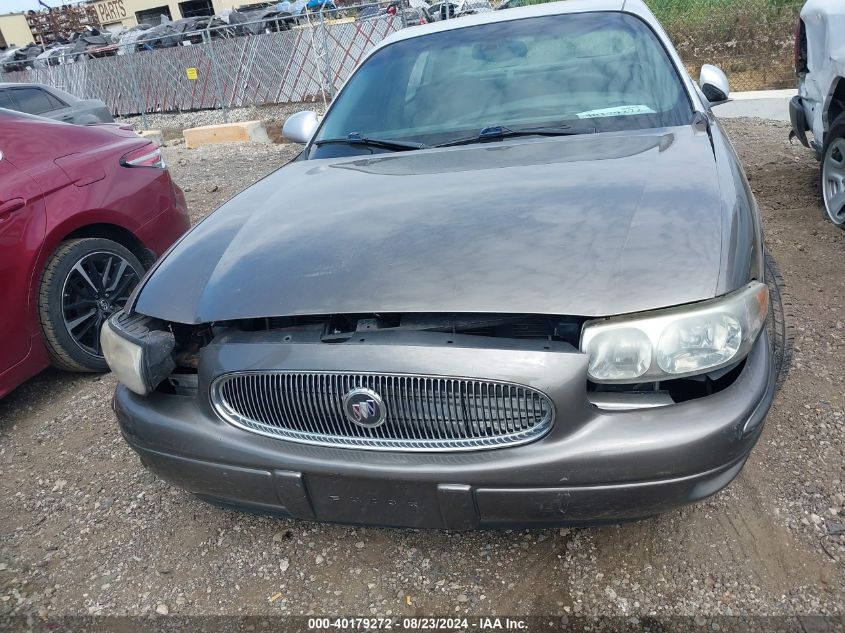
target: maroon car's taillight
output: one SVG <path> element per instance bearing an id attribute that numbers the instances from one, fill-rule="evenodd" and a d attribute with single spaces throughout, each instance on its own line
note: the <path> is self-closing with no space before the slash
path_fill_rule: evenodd
<path id="1" fill-rule="evenodd" d="M 144 167 L 164 169 L 166 166 L 159 147 L 153 144 L 148 145 L 131 151 L 121 157 L 120 164 L 125 167 Z"/>
<path id="2" fill-rule="evenodd" d="M 805 26 L 802 19 L 799 18 L 796 22 L 794 44 L 794 63 L 796 75 L 801 76 L 808 72 L 807 61 L 807 43 Z"/>

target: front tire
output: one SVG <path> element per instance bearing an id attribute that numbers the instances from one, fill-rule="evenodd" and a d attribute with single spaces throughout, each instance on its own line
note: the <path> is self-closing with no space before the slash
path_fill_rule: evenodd
<path id="1" fill-rule="evenodd" d="M 769 310 L 766 324 L 768 331 L 772 352 L 777 388 L 781 387 L 790 369 L 793 353 L 794 332 L 792 321 L 791 306 L 784 294 L 785 284 L 777 264 L 767 250 L 764 255 L 765 259 L 765 278 L 769 291 Z"/>
<path id="2" fill-rule="evenodd" d="M 826 217 L 840 228 L 845 229 L 845 112 L 835 119 L 826 135 L 822 153 L 820 175 L 820 186 L 824 203 Z"/>
<path id="3" fill-rule="evenodd" d="M 87 372 L 104 372 L 109 370 L 100 346 L 99 334 L 101 326 L 110 315 L 123 307 L 143 274 L 143 266 L 135 255 L 119 243 L 104 238 L 84 238 L 65 241 L 56 250 L 47 263 L 42 275 L 38 300 L 39 315 L 45 344 L 55 367 L 68 371 Z"/>

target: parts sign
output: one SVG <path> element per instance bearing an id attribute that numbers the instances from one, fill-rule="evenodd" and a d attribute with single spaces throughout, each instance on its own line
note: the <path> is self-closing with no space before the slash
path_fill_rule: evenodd
<path id="1" fill-rule="evenodd" d="M 124 4 L 124 0 L 104 0 L 95 5 L 97 13 L 101 23 L 105 24 L 120 21 L 128 17 L 128 13 Z"/>

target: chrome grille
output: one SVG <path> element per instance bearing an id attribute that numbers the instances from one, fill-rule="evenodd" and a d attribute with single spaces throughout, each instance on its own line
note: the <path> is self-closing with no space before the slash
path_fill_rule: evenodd
<path id="1" fill-rule="evenodd" d="M 518 384 L 458 378 L 416 375 L 296 372 L 241 372 L 221 376 L 213 382 L 211 390 L 212 405 L 222 418 L 233 425 L 252 432 L 302 443 L 375 450 L 438 451 L 488 449 L 522 444 L 539 438 L 550 429 L 554 418 L 554 408 L 550 399 L 540 391 Z M 357 387 L 371 389 L 380 396 L 386 411 L 384 423 L 374 428 L 366 428 L 350 420 L 344 412 L 344 396 Z"/>

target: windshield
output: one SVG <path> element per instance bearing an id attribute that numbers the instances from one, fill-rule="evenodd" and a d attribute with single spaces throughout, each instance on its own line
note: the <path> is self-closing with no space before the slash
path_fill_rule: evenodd
<path id="1" fill-rule="evenodd" d="M 688 98 L 677 73 L 652 30 L 638 18 L 625 13 L 596 12 L 527 18 L 455 29 L 402 40 L 379 50 L 356 71 L 328 112 L 315 140 L 342 139 L 353 133 L 369 138 L 435 145 L 472 135 L 489 126 L 505 126 L 512 130 L 528 127 L 567 125 L 575 132 L 649 128 L 688 124 L 692 114 Z M 312 148 L 312 158 L 367 150 L 329 144 Z"/>

